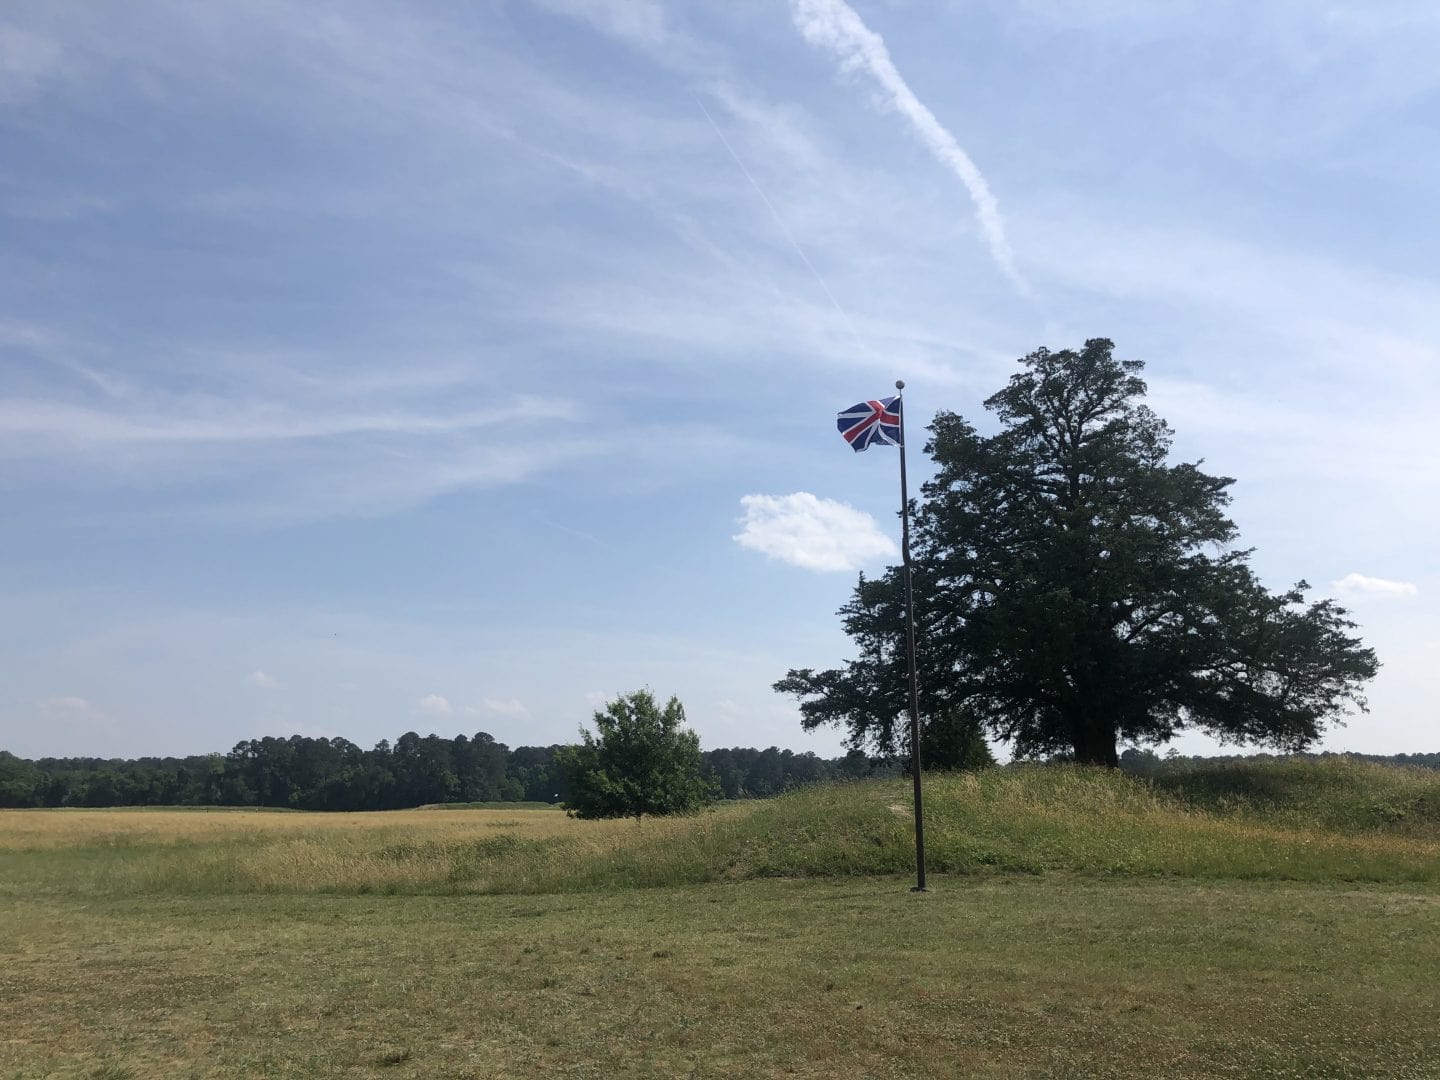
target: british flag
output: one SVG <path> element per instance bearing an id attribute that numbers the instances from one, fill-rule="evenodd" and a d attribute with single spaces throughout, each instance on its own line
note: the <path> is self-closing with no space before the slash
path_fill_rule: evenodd
<path id="1" fill-rule="evenodd" d="M 840 413 L 837 420 L 837 428 L 845 440 L 858 452 L 866 449 L 873 444 L 901 445 L 901 399 L 897 396 L 859 403 Z"/>

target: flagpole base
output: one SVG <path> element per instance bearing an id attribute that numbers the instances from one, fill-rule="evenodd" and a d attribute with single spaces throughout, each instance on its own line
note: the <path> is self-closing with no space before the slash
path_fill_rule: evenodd
<path id="1" fill-rule="evenodd" d="M 910 888 L 910 893 L 928 893 L 928 889 L 924 887 L 920 886 L 915 886 Z"/>

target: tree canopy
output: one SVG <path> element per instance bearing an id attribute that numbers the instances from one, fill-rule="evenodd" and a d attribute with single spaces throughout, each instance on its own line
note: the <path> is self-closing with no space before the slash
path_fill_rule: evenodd
<path id="1" fill-rule="evenodd" d="M 691 813 L 701 808 L 718 795 L 715 779 L 704 774 L 697 733 L 684 727 L 684 708 L 673 695 L 662 710 L 649 690 L 641 690 L 614 699 L 594 714 L 595 735 L 581 728 L 582 743 L 563 748 L 556 757 L 569 779 L 570 795 L 565 808 L 578 817 L 595 818 Z"/>
<path id="2" fill-rule="evenodd" d="M 1078 761 L 1116 766 L 1118 743 L 1159 744 L 1193 728 L 1226 740 L 1300 751 L 1349 707 L 1365 711 L 1360 689 L 1379 667 L 1373 650 L 1362 646 L 1344 609 L 1327 599 L 1305 603 L 1306 582 L 1272 593 L 1257 579 L 1226 510 L 1233 479 L 1205 474 L 1200 462 L 1168 464 L 1173 431 L 1145 404 L 1141 361 L 1116 361 L 1110 340 L 1090 339 L 1080 351 L 1040 349 L 1021 359 L 1022 370 L 984 403 L 1000 422 L 997 434 L 983 435 L 958 413 L 938 413 L 925 449 L 938 469 L 914 506 L 913 566 L 923 713 L 934 728 L 976 723 L 1026 757 L 1068 752 Z M 899 567 L 860 582 L 840 615 L 860 654 L 840 669 L 791 670 L 775 689 L 800 697 L 803 727 L 845 724 L 852 745 L 893 749 L 905 707 L 902 583 Z"/>

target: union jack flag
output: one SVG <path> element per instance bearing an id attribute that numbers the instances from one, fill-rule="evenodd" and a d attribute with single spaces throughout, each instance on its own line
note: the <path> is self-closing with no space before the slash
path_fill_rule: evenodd
<path id="1" fill-rule="evenodd" d="M 838 414 L 837 427 L 842 436 L 856 452 L 863 451 L 873 444 L 890 445 L 901 445 L 901 399 L 898 396 L 859 403 Z"/>

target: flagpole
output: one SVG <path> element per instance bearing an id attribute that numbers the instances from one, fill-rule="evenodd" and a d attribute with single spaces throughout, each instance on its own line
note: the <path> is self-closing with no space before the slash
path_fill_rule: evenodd
<path id="1" fill-rule="evenodd" d="M 918 702 L 918 687 L 910 542 L 910 528 L 906 466 L 905 413 L 903 405 L 904 380 L 896 380 L 895 387 L 900 392 L 900 477 L 902 508 L 902 545 L 908 666 L 908 694 L 911 734 L 915 842 L 917 883 L 911 892 L 926 892 L 926 875 L 921 777 L 921 738 Z"/>

